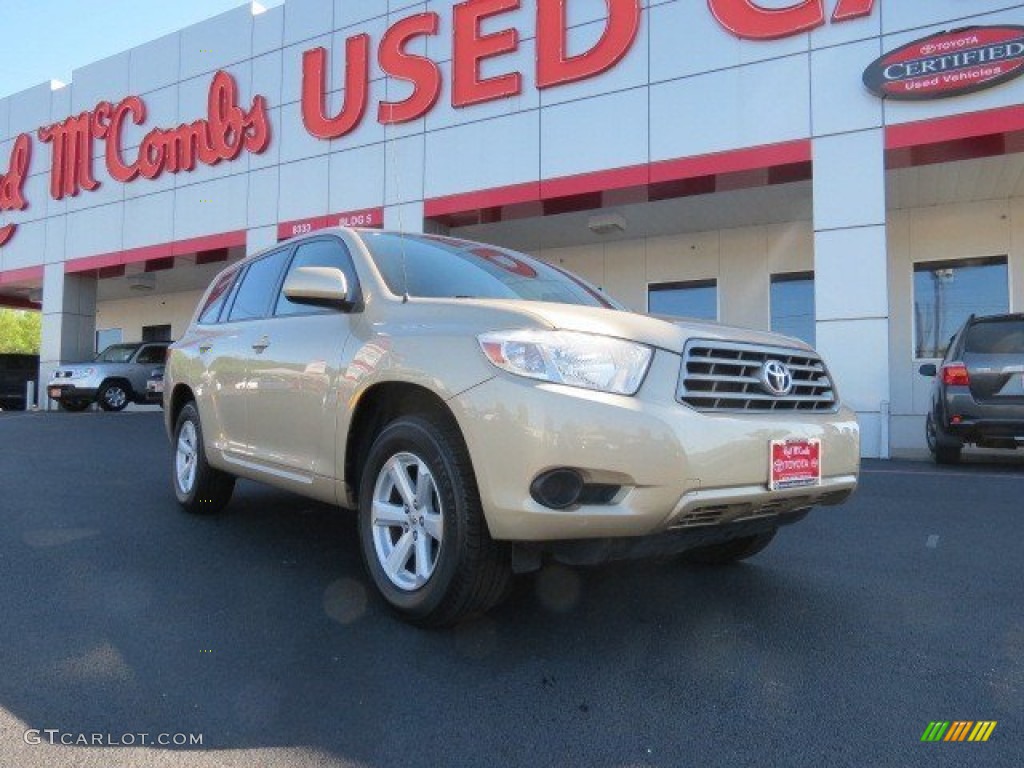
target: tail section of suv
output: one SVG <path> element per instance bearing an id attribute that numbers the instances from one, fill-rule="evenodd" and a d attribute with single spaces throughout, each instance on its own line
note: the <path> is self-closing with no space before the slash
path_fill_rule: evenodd
<path id="1" fill-rule="evenodd" d="M 971 316 L 951 340 L 946 354 L 940 365 L 928 364 L 920 366 L 920 374 L 934 377 L 930 407 L 926 420 L 926 437 L 930 451 L 938 464 L 959 462 L 964 444 L 996 448 L 1014 448 L 1024 446 L 1024 313 L 980 317 Z"/>
<path id="2" fill-rule="evenodd" d="M 236 476 L 255 479 L 358 512 L 360 544 L 367 571 L 386 602 L 404 618 L 420 625 L 445 625 L 499 602 L 513 573 L 538 568 L 545 558 L 580 564 L 635 557 L 676 555 L 698 562 L 723 563 L 750 557 L 768 545 L 778 528 L 801 519 L 813 506 L 840 503 L 856 488 L 859 466 L 859 431 L 853 412 L 842 406 L 826 366 L 813 349 L 794 339 L 696 321 L 666 320 L 628 312 L 590 284 L 564 271 L 517 252 L 453 238 L 337 228 L 301 237 L 229 267 L 214 280 L 185 335 L 170 349 L 164 380 L 165 423 L 174 448 L 173 487 L 185 510 L 213 513 L 229 502 Z"/>

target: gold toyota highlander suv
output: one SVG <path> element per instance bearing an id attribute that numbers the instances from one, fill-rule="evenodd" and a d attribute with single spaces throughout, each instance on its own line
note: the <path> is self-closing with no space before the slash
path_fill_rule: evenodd
<path id="1" fill-rule="evenodd" d="M 173 483 L 179 501 L 189 512 L 213 513 L 228 504 L 236 476 L 257 480 L 358 512 L 360 545 L 369 575 L 387 602 L 409 622 L 440 626 L 498 603 L 513 573 L 537 569 L 545 559 L 580 565 L 634 557 L 679 555 L 690 562 L 723 563 L 747 558 L 765 548 L 780 526 L 799 520 L 815 505 L 840 503 L 856 488 L 859 465 L 859 430 L 817 353 L 796 339 L 695 321 L 659 319 L 629 312 L 588 283 L 558 268 L 509 250 L 445 237 L 338 228 L 293 240 L 228 267 L 212 282 L 183 338 L 171 347 L 165 374 L 165 421 L 173 446 Z"/>

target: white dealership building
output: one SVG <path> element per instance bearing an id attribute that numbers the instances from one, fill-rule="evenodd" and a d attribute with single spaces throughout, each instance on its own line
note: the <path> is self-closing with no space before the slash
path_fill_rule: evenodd
<path id="1" fill-rule="evenodd" d="M 253 3 L 77 70 L 68 84 L 48 83 L 0 99 L 0 304 L 43 312 L 42 371 L 45 378 L 59 362 L 81 361 L 109 342 L 180 336 L 210 278 L 227 263 L 301 232 L 342 223 L 451 234 L 523 250 L 577 272 L 635 310 L 713 317 L 724 323 L 784 331 L 813 342 L 829 362 L 844 400 L 859 412 L 865 456 L 921 452 L 930 381 L 916 374 L 919 363 L 939 357 L 949 336 L 970 313 L 1024 311 L 1024 76 L 1024 4 L 997 0 L 575 0 L 290 0 L 267 10 Z"/>

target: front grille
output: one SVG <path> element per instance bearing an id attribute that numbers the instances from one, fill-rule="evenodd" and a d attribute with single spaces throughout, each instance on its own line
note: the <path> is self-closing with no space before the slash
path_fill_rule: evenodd
<path id="1" fill-rule="evenodd" d="M 701 411 L 725 412 L 834 411 L 837 406 L 836 392 L 824 364 L 815 353 L 799 349 L 732 342 L 693 340 L 688 343 L 684 352 L 677 396 L 679 401 Z M 792 374 L 793 386 L 789 394 L 782 396 L 771 393 L 761 379 L 762 368 L 767 361 L 782 362 Z"/>

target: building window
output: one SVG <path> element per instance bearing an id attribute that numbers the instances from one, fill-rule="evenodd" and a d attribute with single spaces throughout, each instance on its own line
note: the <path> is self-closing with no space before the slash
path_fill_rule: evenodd
<path id="1" fill-rule="evenodd" d="M 816 338 L 814 284 L 813 272 L 798 272 L 772 275 L 770 291 L 771 328 L 774 332 L 801 339 L 814 347 Z"/>
<path id="2" fill-rule="evenodd" d="M 142 327 L 142 336 L 141 340 L 144 342 L 165 341 L 171 341 L 171 334 L 172 328 L 170 324 L 152 325 Z"/>
<path id="3" fill-rule="evenodd" d="M 95 337 L 96 351 L 97 354 L 113 344 L 118 344 L 122 342 L 122 328 L 97 329 Z"/>
<path id="4" fill-rule="evenodd" d="M 706 280 L 650 284 L 648 290 L 648 310 L 650 314 L 693 318 L 715 321 L 718 316 L 717 280 L 712 279 Z"/>
<path id="5" fill-rule="evenodd" d="M 1008 269 L 1006 256 L 919 263 L 914 265 L 914 353 L 917 358 L 943 358 L 950 339 L 971 314 L 982 315 L 1005 313 L 1009 307 Z"/>

